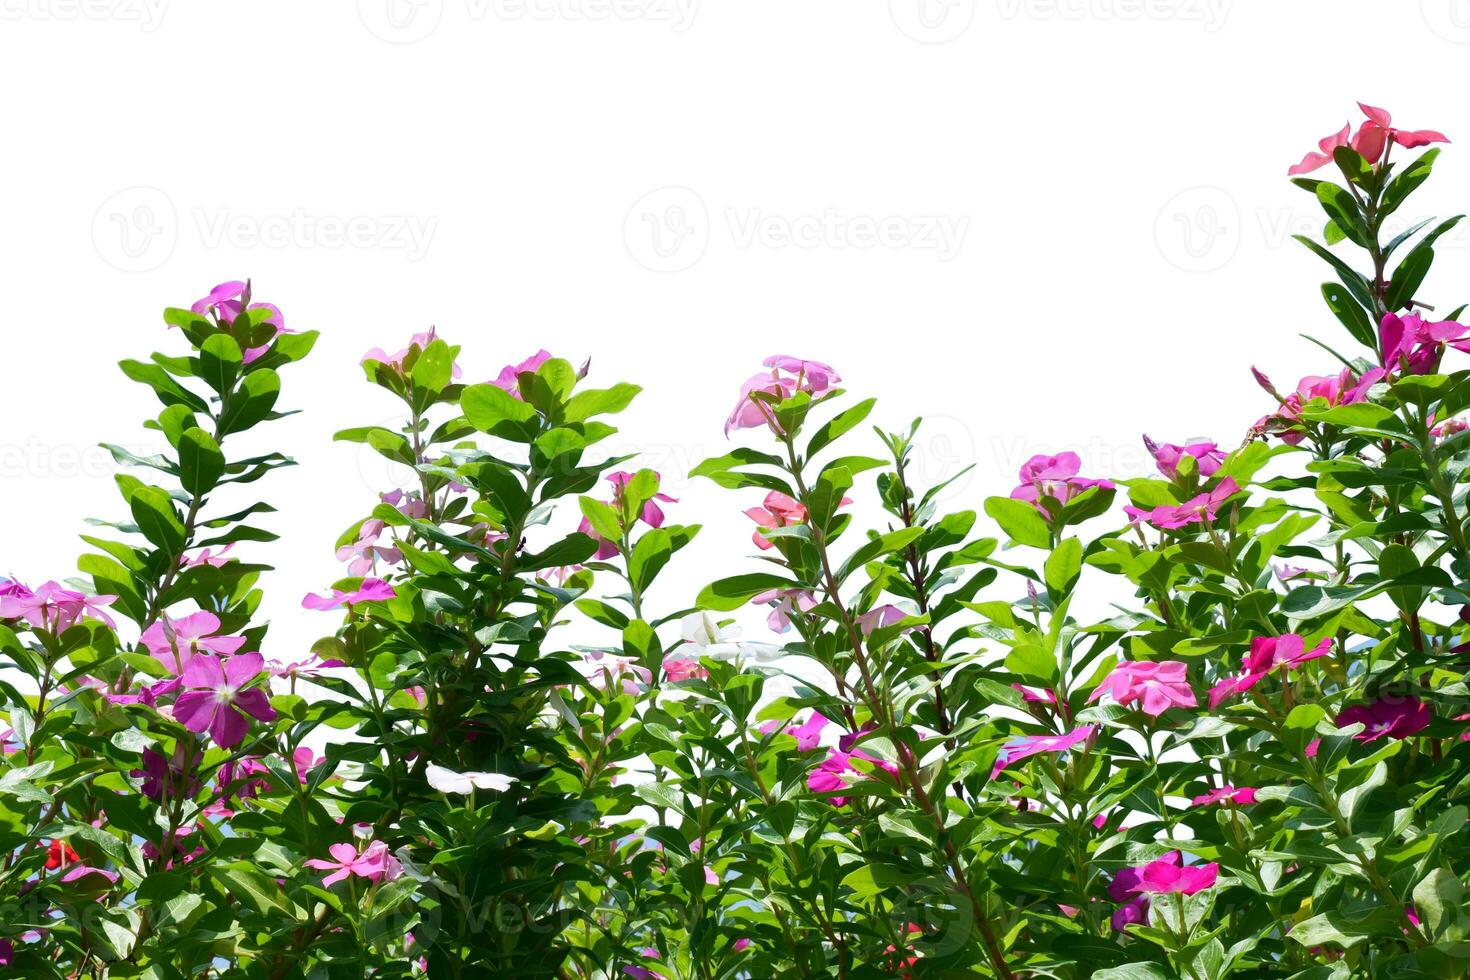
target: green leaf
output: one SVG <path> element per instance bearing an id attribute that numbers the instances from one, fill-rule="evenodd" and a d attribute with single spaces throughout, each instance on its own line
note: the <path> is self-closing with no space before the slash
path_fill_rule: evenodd
<path id="1" fill-rule="evenodd" d="M 797 583 L 788 578 L 770 573 L 749 573 L 720 580 L 704 588 L 699 594 L 696 603 L 699 608 L 714 611 L 729 611 L 740 607 L 759 593 L 775 589 L 786 589 L 796 587 Z"/>
<path id="2" fill-rule="evenodd" d="M 532 406 L 515 398 L 497 386 L 489 384 L 480 384 L 465 387 L 460 395 L 460 406 L 467 420 L 479 431 L 508 438 L 525 435 L 523 424 L 535 418 L 536 412 Z"/>
<path id="3" fill-rule="evenodd" d="M 1054 597 L 1066 595 L 1070 592 L 1079 577 L 1082 563 L 1082 545 L 1076 537 L 1069 537 L 1060 542 L 1045 563 L 1045 581 L 1049 591 Z"/>
<path id="4" fill-rule="evenodd" d="M 1038 644 L 1027 643 L 1013 648 L 1007 656 L 1005 661 L 1007 670 L 1031 679 L 1049 683 L 1058 677 L 1059 667 L 1055 655 Z"/>
<path id="5" fill-rule="evenodd" d="M 1394 271 L 1392 277 L 1385 301 L 1387 309 L 1392 312 L 1407 307 L 1414 298 L 1432 266 L 1435 257 L 1433 248 L 1422 244 L 1412 251 Z"/>
<path id="6" fill-rule="evenodd" d="M 1443 868 L 1435 868 L 1413 890 L 1413 903 L 1430 938 L 1437 942 L 1462 941 L 1470 934 L 1470 917 L 1467 913 L 1466 887 L 1457 876 Z"/>
<path id="7" fill-rule="evenodd" d="M 160 487 L 142 486 L 133 491 L 129 502 L 134 519 L 139 529 L 150 542 L 170 555 L 178 555 L 182 553 L 185 541 L 185 530 L 168 493 Z"/>
<path id="8" fill-rule="evenodd" d="M 1051 535 L 1044 520 L 1033 504 L 1024 501 L 1001 497 L 991 497 L 985 501 L 985 510 L 1016 543 L 1043 549 L 1049 548 L 1051 544 Z"/>
<path id="9" fill-rule="evenodd" d="M 1372 348 L 1376 346 L 1375 332 L 1371 324 L 1368 312 L 1356 301 L 1340 283 L 1324 283 L 1321 288 L 1324 299 L 1332 312 L 1348 331 L 1354 339 L 1365 346 Z"/>
<path id="10" fill-rule="evenodd" d="M 181 483 L 186 491 L 198 499 L 213 490 L 224 472 L 226 462 L 223 454 L 215 440 L 202 429 L 193 428 L 184 432 L 180 437 L 178 446 Z"/>
<path id="11" fill-rule="evenodd" d="M 238 343 L 230 335 L 221 332 L 212 335 L 205 340 L 200 349 L 198 376 L 217 393 L 223 394 L 233 387 L 239 375 L 243 360 L 242 352 Z"/>
<path id="12" fill-rule="evenodd" d="M 563 415 L 565 421 L 571 423 L 579 422 L 604 414 L 614 414 L 622 412 L 642 390 L 640 386 L 624 383 L 619 383 L 608 389 L 591 389 L 578 392 L 568 400 Z"/>
<path id="13" fill-rule="evenodd" d="M 1360 247 L 1367 248 L 1371 246 L 1371 235 L 1362 215 L 1356 199 L 1347 189 L 1331 182 L 1322 182 L 1316 189 L 1316 196 L 1332 222 L 1347 238 Z"/>
<path id="14" fill-rule="evenodd" d="M 876 399 L 870 398 L 858 403 L 842 412 L 819 428 L 808 443 L 806 454 L 809 459 L 814 456 L 841 436 L 861 423 L 870 413 L 876 403 Z"/>

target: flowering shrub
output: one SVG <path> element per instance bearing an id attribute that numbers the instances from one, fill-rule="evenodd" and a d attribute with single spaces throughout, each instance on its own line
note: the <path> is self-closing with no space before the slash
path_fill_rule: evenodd
<path id="1" fill-rule="evenodd" d="M 330 632 L 309 651 L 275 649 L 257 615 L 269 542 L 254 487 L 289 458 L 225 454 L 226 438 L 278 421 L 279 370 L 306 356 L 315 340 L 235 281 L 164 317 L 188 351 L 121 365 L 160 399 L 158 455 L 113 454 L 139 476 L 119 475 L 122 519 L 96 522 L 74 583 L 0 581 L 0 697 L 9 726 L 0 776 L 0 962 L 8 975 L 46 977 L 303 977 L 820 978 L 992 976 L 1001 978 L 1458 977 L 1469 975 L 1470 615 L 1467 483 L 1470 331 L 1455 309 L 1436 321 L 1422 293 L 1437 241 L 1460 217 L 1386 231 L 1435 163 L 1438 147 L 1400 163 L 1394 150 L 1446 142 L 1365 105 L 1366 121 L 1330 136 L 1290 172 L 1326 212 L 1324 241 L 1303 240 L 1332 270 L 1321 295 L 1347 339 L 1319 342 L 1332 367 L 1284 392 L 1255 372 L 1274 405 L 1239 444 L 1146 442 L 1159 471 L 1149 478 L 1088 473 L 1075 453 L 1031 458 L 1013 489 L 973 510 L 943 511 L 946 487 L 914 482 L 916 424 L 860 438 L 876 402 L 849 399 L 832 365 L 777 355 L 741 386 L 724 427 L 732 450 L 695 468 L 751 520 L 753 554 L 719 577 L 690 570 L 678 555 L 700 531 L 654 471 L 598 450 L 638 387 L 590 385 L 587 370 L 542 350 L 480 383 L 464 377 L 457 348 L 430 331 L 361 362 L 368 381 L 401 406 L 402 424 L 339 432 L 398 465 L 402 475 L 334 543 L 346 576 L 300 602 Z M 744 639 L 735 620 L 764 621 L 769 637 Z"/>

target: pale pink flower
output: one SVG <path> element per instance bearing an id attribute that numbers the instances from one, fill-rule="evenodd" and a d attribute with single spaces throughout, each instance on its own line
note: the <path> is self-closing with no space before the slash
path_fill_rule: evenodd
<path id="1" fill-rule="evenodd" d="M 1117 704 L 1126 706 L 1140 700 L 1142 711 L 1157 718 L 1171 707 L 1196 707 L 1198 703 L 1187 677 L 1187 665 L 1179 661 L 1146 662 L 1125 661 L 1118 664 L 1099 687 L 1094 690 L 1088 701 L 1096 701 L 1104 692 L 1109 693 Z"/>

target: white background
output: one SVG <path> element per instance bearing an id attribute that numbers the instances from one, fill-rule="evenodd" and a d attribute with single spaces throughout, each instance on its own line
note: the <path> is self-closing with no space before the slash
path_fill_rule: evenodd
<path id="1" fill-rule="evenodd" d="M 623 437 L 666 474 L 673 519 L 705 523 L 696 556 L 674 565 L 659 605 L 670 609 L 752 549 L 740 510 L 759 499 L 684 480 L 691 462 L 726 451 L 721 426 L 739 384 L 771 352 L 831 361 L 856 393 L 881 395 L 874 419 L 895 427 L 922 413 L 933 420 L 922 475 L 939 479 L 970 459 L 978 465 L 950 502 L 958 508 L 1011 488 L 1017 466 L 1034 452 L 1079 451 L 1093 477 L 1142 473 L 1141 432 L 1174 441 L 1206 436 L 1232 446 L 1270 405 L 1247 372 L 1254 362 L 1284 385 L 1332 366 L 1298 331 L 1341 339 L 1316 290 L 1326 271 L 1289 236 L 1321 228 L 1315 202 L 1287 182 L 1284 170 L 1369 101 L 1393 110 L 1399 123 L 1470 137 L 1463 68 L 1470 51 L 1470 2 L 1454 0 L 666 0 L 253 0 L 0 0 L 3 166 L 4 385 L 0 385 L 1 570 L 33 582 L 72 575 L 84 516 L 122 517 L 101 439 L 150 450 L 153 396 L 120 376 L 116 361 L 182 347 L 159 319 L 164 306 L 189 304 L 222 279 L 250 277 L 293 327 L 323 331 L 313 358 L 286 371 L 283 404 L 306 412 L 266 431 L 303 465 L 262 483 L 284 541 L 243 551 L 280 567 L 267 581 L 272 657 L 294 657 L 336 620 L 299 611 L 300 596 L 338 577 L 332 542 L 391 482 L 382 465 L 330 437 L 338 428 L 391 421 L 393 402 L 364 383 L 356 361 L 373 345 L 393 351 L 428 324 L 462 345 L 468 380 L 484 379 L 542 346 L 576 361 L 591 356 L 596 381 L 636 380 L 648 389 L 623 420 Z M 1407 219 L 1466 206 L 1470 162 L 1454 147 Z M 1457 306 L 1469 235 L 1446 239 L 1426 295 Z"/>

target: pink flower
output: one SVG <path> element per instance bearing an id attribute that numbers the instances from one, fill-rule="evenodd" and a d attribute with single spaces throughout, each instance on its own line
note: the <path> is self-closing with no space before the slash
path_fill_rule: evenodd
<path id="1" fill-rule="evenodd" d="M 115 629 L 117 625 L 103 609 L 117 600 L 115 595 L 88 596 L 80 592 L 66 589 L 53 581 L 47 581 L 33 593 L 18 583 L 9 583 L 9 593 L 0 592 L 0 619 L 23 618 L 34 628 L 60 634 L 85 617 L 96 619 Z"/>
<path id="2" fill-rule="evenodd" d="M 857 750 L 847 752 L 837 748 L 829 748 L 827 757 L 809 774 L 807 784 L 810 791 L 817 793 L 829 793 L 845 789 L 850 784 L 844 775 L 850 773 L 861 774 L 851 763 L 855 759 L 868 763 L 877 769 L 895 776 L 898 770 L 895 765 Z M 844 807 L 847 801 L 846 797 L 833 797 L 828 800 L 835 807 Z"/>
<path id="3" fill-rule="evenodd" d="M 793 588 L 768 590 L 752 597 L 751 602 L 755 604 L 773 604 L 773 608 L 768 618 L 768 626 L 772 631 L 783 633 L 789 631 L 792 625 L 791 617 L 796 614 L 810 611 L 818 605 L 815 595 L 806 590 Z"/>
<path id="4" fill-rule="evenodd" d="M 339 561 L 349 561 L 348 574 L 354 577 L 365 576 L 374 570 L 379 559 L 391 564 L 396 564 L 402 560 L 402 553 L 397 547 L 390 545 L 380 545 L 376 543 L 386 527 L 384 521 L 374 519 L 363 522 L 357 540 L 338 549 L 335 555 Z"/>
<path id="5" fill-rule="evenodd" d="M 1081 461 L 1077 453 L 1065 452 L 1055 456 L 1035 455 L 1021 467 L 1019 473 L 1020 484 L 1011 493 L 1011 498 L 1031 502 L 1048 520 L 1056 517 L 1047 510 L 1045 499 L 1050 498 L 1064 505 L 1088 489 L 1113 490 L 1113 482 L 1080 477 Z"/>
<path id="6" fill-rule="evenodd" d="M 1258 435 L 1275 433 L 1289 445 L 1298 445 L 1306 435 L 1301 426 L 1300 412 L 1310 402 L 1321 398 L 1329 408 L 1366 402 L 1369 390 L 1388 376 L 1383 368 L 1374 368 L 1359 376 L 1350 368 L 1345 368 L 1337 376 L 1307 376 L 1300 381 L 1295 392 L 1281 398 L 1265 376 L 1252 368 L 1259 384 L 1282 403 L 1275 414 L 1262 417 L 1252 428 L 1252 433 Z"/>
<path id="7" fill-rule="evenodd" d="M 213 612 L 200 611 L 176 620 L 170 620 L 166 615 L 148 627 L 141 635 L 140 641 L 162 665 L 176 675 L 181 673 L 197 653 L 206 652 L 227 656 L 234 655 L 246 641 L 244 637 L 219 636 L 220 620 Z"/>
<path id="8" fill-rule="evenodd" d="M 380 494 L 380 499 L 396 509 L 409 518 L 422 520 L 427 516 L 428 510 L 426 503 L 415 493 L 407 493 L 399 488 L 385 493 Z"/>
<path id="9" fill-rule="evenodd" d="M 1390 140 L 1405 148 L 1416 148 L 1435 143 L 1449 143 L 1449 139 L 1440 132 L 1432 130 L 1402 130 L 1393 127 L 1390 112 L 1359 102 L 1359 106 L 1367 118 L 1353 139 L 1353 147 L 1371 163 L 1377 163 Z"/>
<path id="10" fill-rule="evenodd" d="M 768 371 L 754 375 L 742 385 L 738 401 L 725 424 L 725 435 L 735 430 L 767 425 L 779 435 L 774 415 L 774 406 L 759 401 L 751 397 L 756 393 L 763 393 L 780 400 L 789 399 L 799 392 L 805 392 L 815 400 L 830 394 L 841 378 L 832 367 L 820 362 L 804 360 L 784 355 L 775 355 L 762 362 Z"/>
<path id="11" fill-rule="evenodd" d="M 676 683 L 692 679 L 703 679 L 708 677 L 708 672 L 696 659 L 671 656 L 664 659 L 662 666 L 670 682 Z"/>
<path id="12" fill-rule="evenodd" d="M 1433 719 L 1433 713 L 1427 704 L 1413 697 L 1399 698 L 1382 698 L 1366 705 L 1355 705 L 1342 711 L 1336 720 L 1339 729 L 1360 723 L 1366 726 L 1364 731 L 1354 736 L 1357 741 L 1370 742 L 1386 737 L 1404 739 L 1424 729 Z"/>
<path id="13" fill-rule="evenodd" d="M 1001 751 L 992 769 L 991 778 L 996 778 L 1000 772 L 1024 758 L 1043 753 L 1062 753 L 1089 739 L 1097 729 L 1095 725 L 1084 725 L 1064 735 L 1042 735 L 1022 737 L 1006 745 Z"/>
<path id="14" fill-rule="evenodd" d="M 1105 692 L 1110 693 L 1114 701 L 1122 706 L 1141 700 L 1143 711 L 1156 718 L 1173 706 L 1196 707 L 1198 703 L 1187 677 L 1187 664 L 1177 661 L 1146 662 L 1126 661 L 1117 665 L 1102 684 L 1089 697 L 1089 703 L 1095 701 Z"/>
<path id="15" fill-rule="evenodd" d="M 215 655 L 202 653 L 194 656 L 184 669 L 182 680 L 186 690 L 177 699 L 173 708 L 173 717 L 187 729 L 196 733 L 207 732 L 220 748 L 231 748 L 242 741 L 248 729 L 247 714 L 261 721 L 272 721 L 277 716 L 265 691 L 247 686 L 263 671 L 263 659 L 259 653 L 241 654 L 223 662 Z"/>
<path id="16" fill-rule="evenodd" d="M 184 747 L 185 743 L 180 741 L 170 760 L 150 747 L 142 750 L 142 768 L 130 771 L 133 778 L 142 778 L 141 791 L 147 797 L 155 802 L 171 799 L 176 795 L 192 797 L 198 793 L 199 781 L 192 771 L 194 766 L 189 753 Z"/>
<path id="17" fill-rule="evenodd" d="M 800 524 L 807 520 L 807 512 L 804 506 L 786 494 L 776 491 L 770 491 L 764 498 L 764 507 L 747 509 L 744 513 L 757 523 L 759 528 L 768 530 Z M 760 550 L 768 550 L 774 547 L 774 542 L 756 530 L 751 537 Z"/>
<path id="18" fill-rule="evenodd" d="M 225 557 L 233 548 L 235 544 L 231 543 L 214 553 L 210 548 L 205 548 L 197 555 L 193 557 L 183 556 L 181 560 L 181 568 L 187 568 L 205 566 L 220 568 L 227 564 L 231 559 Z"/>
<path id="19" fill-rule="evenodd" d="M 1110 919 L 1111 928 L 1117 932 L 1124 932 L 1129 924 L 1138 924 L 1147 925 L 1149 921 L 1150 901 L 1146 897 L 1140 896 L 1116 908 Z"/>
<path id="20" fill-rule="evenodd" d="M 1218 878 L 1219 866 L 1214 863 L 1197 866 L 1180 866 L 1178 856 L 1174 855 L 1174 861 L 1164 858 L 1151 862 L 1138 869 L 1139 881 L 1132 889 L 1134 893 L 1191 895 L 1214 886 Z"/>
<path id="21" fill-rule="evenodd" d="M 1333 161 L 1333 152 L 1336 148 L 1348 146 L 1351 129 L 1351 124 L 1347 122 L 1341 130 L 1324 138 L 1319 141 L 1319 152 L 1309 152 L 1302 161 L 1288 170 L 1288 177 L 1313 172 Z"/>
<path id="22" fill-rule="evenodd" d="M 818 747 L 822 730 L 831 724 L 830 720 L 814 710 L 810 717 L 801 725 L 788 732 L 796 739 L 798 750 L 804 752 L 810 751 Z"/>
<path id="23" fill-rule="evenodd" d="M 73 864 L 59 879 L 64 883 L 72 884 L 84 880 L 87 888 L 105 888 L 109 885 L 114 884 L 119 880 L 119 875 L 107 870 L 83 864 Z"/>
<path id="24" fill-rule="evenodd" d="M 1134 521 L 1143 520 L 1162 530 L 1177 530 L 1196 523 L 1211 524 L 1216 520 L 1219 510 L 1228 499 L 1241 491 L 1233 479 L 1227 477 L 1214 489 L 1194 497 L 1182 504 L 1175 506 L 1160 506 L 1147 511 L 1130 506 L 1124 509 Z"/>
<path id="25" fill-rule="evenodd" d="M 864 637 L 869 637 L 875 630 L 893 625 L 908 617 L 908 612 L 892 604 L 886 604 L 875 608 L 857 617 L 857 624 Z"/>
<path id="26" fill-rule="evenodd" d="M 299 660 L 287 662 L 273 660 L 266 663 L 272 676 L 291 679 L 304 678 L 311 679 L 322 675 L 324 670 L 345 667 L 345 663 L 337 658 L 324 660 L 315 654 L 311 654 Z"/>
<path id="27" fill-rule="evenodd" d="M 285 327 L 283 314 L 276 305 L 263 303 L 249 303 L 249 284 L 241 281 L 228 281 L 215 286 L 209 294 L 194 303 L 191 307 L 192 312 L 203 316 L 212 309 L 221 325 L 227 327 L 233 324 L 236 317 L 244 310 L 267 309 L 272 315 L 264 322 L 274 328 L 275 332 L 266 344 L 243 350 L 243 363 L 250 364 L 268 352 L 271 344 L 279 335 L 296 332 Z"/>
<path id="28" fill-rule="evenodd" d="M 414 334 L 406 347 L 390 355 L 379 348 L 370 349 L 362 358 L 362 363 L 378 362 L 388 366 L 401 373 L 405 370 L 405 363 L 411 354 L 416 358 L 437 339 L 436 328 L 432 327 L 427 331 Z M 452 378 L 459 378 L 462 372 L 458 363 L 453 363 L 451 374 Z"/>
<path id="29" fill-rule="evenodd" d="M 677 503 L 677 499 L 663 493 L 655 493 L 654 497 L 646 501 L 643 505 L 638 518 L 653 528 L 660 528 L 666 519 L 662 509 L 658 506 L 657 501 Z M 618 555 L 618 543 L 606 539 L 596 534 L 588 518 L 583 518 L 578 529 L 580 533 L 597 538 L 599 545 L 596 558 L 600 560 L 606 560 Z M 621 505 L 625 489 L 636 474 L 618 470 L 605 478 L 613 485 L 614 491 L 611 503 L 615 508 Z M 661 474 L 655 473 L 655 477 L 661 480 Z"/>
<path id="30" fill-rule="evenodd" d="M 1410 375 L 1430 374 L 1437 370 L 1446 344 L 1464 352 L 1470 352 L 1470 340 L 1464 337 L 1470 328 L 1455 321 L 1428 322 L 1417 314 L 1411 313 L 1400 316 L 1394 313 L 1387 313 L 1379 326 L 1379 342 L 1384 368 L 1390 371 L 1402 368 Z"/>
<path id="31" fill-rule="evenodd" d="M 1184 456 L 1191 456 L 1196 462 L 1197 473 L 1204 478 L 1212 477 L 1219 469 L 1226 455 L 1214 442 L 1194 442 L 1182 446 L 1171 444 L 1156 444 L 1145 435 L 1144 440 L 1146 447 L 1153 456 L 1160 472 L 1171 480 L 1177 477 L 1178 464 Z"/>
<path id="32" fill-rule="evenodd" d="M 732 950 L 735 952 L 742 952 L 751 946 L 751 939 L 743 937 L 736 940 L 732 945 Z"/>
<path id="33" fill-rule="evenodd" d="M 1193 798 L 1192 804 L 1196 806 L 1205 806 L 1217 804 L 1228 801 L 1238 805 L 1247 805 L 1256 803 L 1256 789 L 1249 787 L 1236 788 L 1229 786 L 1223 786 L 1207 793 Z"/>
<path id="34" fill-rule="evenodd" d="M 309 859 L 304 862 L 308 868 L 333 872 L 323 878 L 323 885 L 328 887 L 351 876 L 361 877 L 377 883 L 397 877 L 402 872 L 399 863 L 388 853 L 387 845 L 376 840 L 360 854 L 352 843 L 333 844 L 328 848 L 333 860 Z"/>
<path id="35" fill-rule="evenodd" d="M 553 356 L 543 349 L 538 351 L 518 364 L 508 365 L 502 369 L 498 376 L 490 383 L 507 392 L 517 399 L 521 398 L 519 387 L 519 375 L 523 373 L 533 373 Z"/>
<path id="36" fill-rule="evenodd" d="M 364 579 L 356 590 L 344 592 L 333 588 L 331 597 L 309 594 L 302 600 L 302 607 L 306 609 L 325 611 L 337 608 L 345 604 L 349 606 L 368 601 L 384 601 L 395 598 L 397 594 L 392 587 L 381 579 L 370 578 Z"/>
<path id="37" fill-rule="evenodd" d="M 1215 710 L 1222 701 L 1253 688 L 1273 670 L 1279 667 L 1287 671 L 1299 669 L 1309 661 L 1328 655 L 1331 649 L 1331 638 L 1325 638 L 1310 650 L 1305 649 L 1305 639 L 1300 634 L 1285 634 L 1278 637 L 1256 637 L 1252 639 L 1250 650 L 1243 660 L 1241 673 L 1223 679 L 1212 688 L 1209 697 L 1210 710 Z"/>

